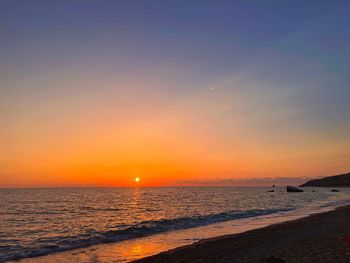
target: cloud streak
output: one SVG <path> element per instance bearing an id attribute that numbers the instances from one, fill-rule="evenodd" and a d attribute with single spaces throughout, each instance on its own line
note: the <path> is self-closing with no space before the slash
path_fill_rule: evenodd
<path id="1" fill-rule="evenodd" d="M 266 177 L 262 178 L 246 178 L 248 179 L 240 178 L 223 179 L 207 180 L 178 180 L 177 183 L 181 185 L 191 186 L 269 186 L 274 185 L 278 186 L 293 185 L 299 185 L 304 183 L 307 181 L 316 178 L 311 178 L 289 177 Z"/>

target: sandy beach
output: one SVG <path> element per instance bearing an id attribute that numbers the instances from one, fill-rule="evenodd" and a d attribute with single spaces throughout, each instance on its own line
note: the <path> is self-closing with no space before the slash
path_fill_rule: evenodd
<path id="1" fill-rule="evenodd" d="M 264 188 L 214 188 L 209 191 L 220 194 L 223 205 L 231 201 L 233 192 L 237 203 L 248 201 L 247 208 L 242 211 L 233 210 L 225 213 L 211 214 L 200 217 L 192 216 L 178 219 L 184 205 L 180 201 L 175 220 L 155 220 L 150 223 L 146 221 L 145 225 L 132 225 L 118 231 L 100 232 L 98 236 L 80 236 L 80 232 L 70 236 L 54 234 L 57 235 L 47 239 L 40 238 L 37 243 L 32 234 L 26 238 L 34 240 L 28 246 L 28 250 L 12 248 L 12 253 L 8 250 L 2 253 L 8 257 L 0 257 L 0 262 L 15 260 L 28 263 L 76 262 L 85 263 L 97 262 L 101 263 L 120 262 L 129 262 L 153 256 L 166 251 L 174 250 L 195 244 L 194 246 L 214 238 L 227 237 L 252 232 L 260 233 L 259 229 L 264 229 L 268 226 L 294 221 L 315 214 L 319 214 L 334 210 L 337 206 L 349 204 L 349 193 L 347 189 L 342 189 L 334 194 L 327 189 L 317 189 L 317 193 L 310 189 L 305 189 L 305 193 L 293 194 L 286 193 L 283 188 L 276 188 L 272 194 Z M 135 215 L 135 209 L 128 210 L 124 205 L 123 214 L 111 209 L 104 211 L 98 210 L 94 215 L 103 222 L 110 218 L 113 227 L 125 216 L 126 211 L 130 211 L 129 215 L 132 219 Z M 172 190 L 173 195 L 167 193 L 169 197 L 197 192 L 197 195 L 193 195 L 193 202 L 197 202 L 198 198 L 202 192 L 202 200 L 206 200 L 208 188 L 183 188 Z M 144 204 L 152 204 L 153 209 L 156 204 L 147 200 L 148 197 L 164 196 L 167 189 L 144 189 L 143 200 Z M 140 194 L 143 192 L 115 189 L 103 190 L 103 200 L 110 199 L 117 192 L 127 194 Z M 260 239 L 267 243 L 267 237 L 271 239 L 269 232 L 262 231 L 259 240 L 257 252 L 259 251 Z M 77 190 L 58 190 L 58 193 L 65 193 L 65 196 L 75 194 Z M 265 210 L 254 210 L 255 200 L 259 198 L 259 207 L 265 207 Z M 249 239 L 241 238 L 242 242 L 249 242 L 253 239 L 252 245 L 256 244 L 257 239 L 254 237 Z M 46 190 L 32 192 L 42 198 L 46 194 Z M 93 221 L 95 229 L 103 228 L 103 224 Z M 48 223 L 63 214 L 52 214 Z M 234 247 L 219 244 L 220 247 L 234 251 Z M 61 223 L 57 225 L 63 231 L 69 226 Z M 47 218 L 45 214 L 36 216 L 44 222 Z M 84 193 L 88 191 L 94 197 L 95 190 L 78 190 Z M 294 204 L 298 209 L 288 209 L 289 204 Z M 213 253 L 206 249 L 197 254 Z M 289 232 L 282 228 L 280 232 L 284 235 Z M 81 217 L 86 218 L 86 214 L 81 210 Z M 87 219 L 91 220 L 91 214 L 94 210 L 90 209 L 89 217 Z M 113 240 L 109 238 L 126 238 L 123 240 Z M 280 210 L 271 209 L 279 204 Z M 224 259 L 225 254 L 218 249 Z M 102 204 L 93 207 L 104 207 Z M 115 207 L 123 207 L 117 203 Z M 224 206 L 220 211 L 228 209 Z M 343 218 L 336 214 L 335 218 Z M 201 207 L 208 207 L 204 203 Z M 249 203 L 253 206 L 249 210 Z M 217 262 L 216 255 L 212 255 Z M 278 232 L 276 236 L 281 239 Z M 57 244 L 49 246 L 44 244 Z M 72 218 L 77 214 L 71 214 Z M 321 228 L 316 231 L 323 231 Z M 249 194 L 249 198 L 245 197 Z M 249 202 L 252 198 L 253 202 Z"/>
<path id="2" fill-rule="evenodd" d="M 350 236 L 350 206 L 344 206 L 332 211 L 324 213 L 312 215 L 308 217 L 284 223 L 273 225 L 260 229 L 248 231 L 240 234 L 228 235 L 200 241 L 188 246 L 181 247 L 146 258 L 134 261 L 135 263 L 160 262 L 235 262 L 239 263 L 248 262 L 267 262 L 267 258 L 273 256 L 281 259 L 288 263 L 312 262 L 319 263 L 350 262 L 350 243 L 343 239 Z"/>

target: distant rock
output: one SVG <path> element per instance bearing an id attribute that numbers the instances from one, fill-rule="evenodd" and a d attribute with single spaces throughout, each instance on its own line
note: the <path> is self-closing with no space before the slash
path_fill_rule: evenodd
<path id="1" fill-rule="evenodd" d="M 299 185 L 302 187 L 350 187 L 350 173 L 348 173 L 346 174 L 336 175 L 327 177 L 320 179 L 311 180 L 305 183 L 306 184 Z"/>
<path id="2" fill-rule="evenodd" d="M 331 192 L 339 192 L 339 190 L 333 189 L 332 188 Z"/>
<path id="3" fill-rule="evenodd" d="M 293 186 L 287 186 L 287 192 L 303 192 L 303 190 Z"/>

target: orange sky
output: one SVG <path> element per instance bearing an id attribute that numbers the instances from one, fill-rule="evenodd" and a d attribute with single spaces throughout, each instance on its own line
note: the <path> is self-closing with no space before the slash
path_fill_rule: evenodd
<path id="1" fill-rule="evenodd" d="M 141 4 L 131 1 L 92 2 L 83 5 L 63 2 L 34 4 L 9 1 L 0 10 L 1 19 L 0 78 L 0 187 L 119 186 L 135 186 L 134 177 L 141 177 L 140 186 L 191 185 L 238 183 L 267 183 L 262 178 L 308 178 L 348 172 L 350 165 L 349 47 L 350 43 L 349 30 L 344 26 L 349 19 L 345 3 L 333 4 L 327 9 L 323 5 L 286 3 L 280 5 L 260 3 L 231 2 L 199 4 L 185 1 L 174 4 Z"/>
<path id="2" fill-rule="evenodd" d="M 135 176 L 141 177 L 140 186 L 182 185 L 189 181 L 196 185 L 196 181 L 238 178 L 285 177 L 310 177 L 346 171 L 348 163 L 349 144 L 344 144 L 346 127 L 336 127 L 324 132 L 316 133 L 297 127 L 279 126 L 287 112 L 273 112 L 268 108 L 258 112 L 251 111 L 256 105 L 244 106 L 244 113 L 232 111 L 233 100 L 224 84 L 218 84 L 213 92 L 207 86 L 201 91 L 192 94 L 184 99 L 170 99 L 164 95 L 144 94 L 133 98 L 123 104 L 116 103 L 118 94 L 110 91 L 109 96 L 102 101 L 95 95 L 87 94 L 98 99 L 79 102 L 82 98 L 51 97 L 54 103 L 38 100 L 29 108 L 13 118 L 3 134 L 6 154 L 2 154 L 2 176 L 1 185 L 13 187 L 18 186 L 30 187 L 35 186 L 135 186 Z M 122 94 L 128 99 L 130 94 Z M 327 139 L 334 134 L 332 140 Z"/>

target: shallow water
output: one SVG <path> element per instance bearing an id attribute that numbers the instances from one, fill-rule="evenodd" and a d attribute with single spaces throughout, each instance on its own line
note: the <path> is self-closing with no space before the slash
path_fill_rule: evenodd
<path id="1" fill-rule="evenodd" d="M 186 237 L 192 236 L 189 241 L 195 241 L 195 227 L 206 226 L 214 226 L 219 223 L 227 222 L 232 226 L 231 222 L 254 222 L 254 218 L 259 218 L 264 215 L 282 214 L 296 209 L 305 211 L 315 209 L 340 200 L 349 199 L 349 191 L 344 189 L 338 193 L 333 193 L 328 189 L 317 189 L 315 193 L 308 187 L 304 193 L 286 193 L 283 188 L 279 188 L 273 193 L 269 193 L 267 188 L 209 187 L 175 187 L 173 188 L 111 188 L 89 189 L 36 189 L 0 190 L 0 261 L 44 255 L 104 243 L 116 243 L 125 244 L 162 233 L 169 238 L 169 233 L 178 233 L 185 229 L 190 229 Z M 175 238 L 164 249 L 174 246 Z M 127 256 L 120 255 L 118 260 L 123 261 Z M 178 239 L 179 243 L 184 244 L 183 237 Z M 165 237 L 161 243 L 167 244 Z M 228 231 L 221 227 L 223 232 Z M 197 238 L 203 238 L 202 234 Z M 155 250 L 160 251 L 158 246 Z"/>

